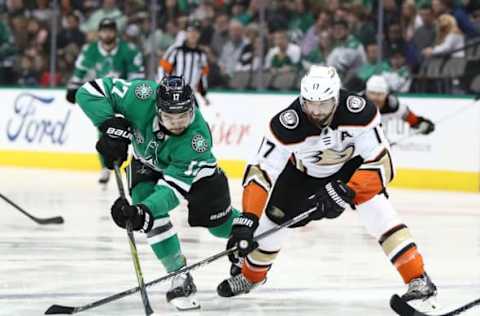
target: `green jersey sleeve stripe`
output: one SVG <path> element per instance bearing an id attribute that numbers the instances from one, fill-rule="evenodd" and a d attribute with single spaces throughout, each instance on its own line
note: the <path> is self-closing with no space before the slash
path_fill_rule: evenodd
<path id="1" fill-rule="evenodd" d="M 103 83 L 101 79 L 98 79 L 94 81 L 90 81 L 83 85 L 83 88 L 85 88 L 89 94 L 99 97 L 104 97 L 106 96 L 105 91 L 105 87 L 104 89 Z"/>
<path id="2" fill-rule="evenodd" d="M 93 81 L 89 81 L 89 84 L 91 84 L 91 86 L 101 94 L 106 97 L 104 89 L 101 88 L 103 87 L 99 85 L 96 80 L 91 80 Z"/>

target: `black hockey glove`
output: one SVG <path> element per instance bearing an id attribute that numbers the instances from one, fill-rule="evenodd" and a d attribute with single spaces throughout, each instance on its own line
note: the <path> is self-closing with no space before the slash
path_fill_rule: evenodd
<path id="1" fill-rule="evenodd" d="M 319 192 L 318 192 L 310 196 L 307 200 L 307 209 L 316 208 L 316 211 L 310 214 L 309 219 L 312 220 L 318 220 L 325 218 L 333 219 L 341 215 L 345 209 L 347 205 L 350 205 L 353 209 L 354 203 L 355 192 L 351 189 L 343 182 L 339 180 L 328 182 Z"/>
<path id="2" fill-rule="evenodd" d="M 67 89 L 66 98 L 67 101 L 72 104 L 75 104 L 75 100 L 76 92 L 79 90 L 77 89 Z"/>
<path id="3" fill-rule="evenodd" d="M 418 120 L 416 124 L 412 125 L 412 128 L 416 129 L 420 134 L 427 135 L 434 131 L 435 127 L 435 124 L 430 120 L 420 116 L 418 116 Z"/>
<path id="4" fill-rule="evenodd" d="M 253 240 L 255 231 L 258 226 L 258 217 L 254 214 L 248 213 L 244 213 L 239 217 L 238 217 L 233 220 L 232 229 L 231 235 L 227 245 L 233 246 L 236 245 L 238 249 L 238 255 L 241 257 L 245 257 L 252 251 L 258 247 L 258 243 Z"/>
<path id="5" fill-rule="evenodd" d="M 102 134 L 96 144 L 96 148 L 104 160 L 105 164 L 108 169 L 114 169 L 113 165 L 116 160 L 120 166 L 128 157 L 128 146 L 131 141 L 130 125 L 127 120 L 117 117 L 106 120 L 99 128 Z"/>
<path id="6" fill-rule="evenodd" d="M 125 229 L 127 221 L 130 221 L 132 224 L 132 228 L 134 231 L 149 232 L 153 225 L 154 219 L 149 209 L 143 204 L 131 205 L 129 203 L 126 199 L 119 197 L 114 203 L 111 208 L 111 215 L 116 225 L 120 227 Z"/>

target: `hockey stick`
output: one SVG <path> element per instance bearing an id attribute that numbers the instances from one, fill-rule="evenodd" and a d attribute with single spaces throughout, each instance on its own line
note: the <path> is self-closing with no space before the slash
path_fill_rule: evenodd
<path id="1" fill-rule="evenodd" d="M 0 197 L 19 211 L 31 219 L 38 224 L 44 225 L 51 224 L 61 224 L 65 223 L 63 217 L 59 216 L 52 217 L 46 218 L 39 218 L 32 215 L 15 203 L 2 194 L 0 194 Z"/>
<path id="2" fill-rule="evenodd" d="M 451 118 L 456 116 L 462 113 L 473 105 L 479 100 L 480 100 L 480 95 L 476 95 L 472 102 L 473 103 L 469 103 L 463 106 L 451 114 L 448 115 L 444 117 L 433 123 L 436 125 L 442 124 L 444 122 L 451 119 Z M 393 142 L 390 142 L 390 146 L 395 146 L 405 141 L 406 140 L 410 139 L 410 138 L 421 134 L 421 132 L 419 131 L 414 131 L 413 133 L 405 136 Z"/>
<path id="3" fill-rule="evenodd" d="M 411 306 L 406 302 L 400 298 L 397 294 L 396 294 L 391 297 L 390 302 L 391 307 L 398 315 L 403 316 L 452 316 L 457 315 L 466 311 L 470 309 L 475 306 L 480 305 L 480 298 L 476 300 L 462 306 L 452 311 L 446 313 L 440 314 L 426 314 L 421 312 L 417 310 Z"/>
<path id="4" fill-rule="evenodd" d="M 132 294 L 140 290 L 140 287 L 135 287 L 88 304 L 76 307 L 57 305 L 53 305 L 49 307 L 45 314 L 73 314 L 102 305 L 106 304 Z M 145 284 L 146 288 L 162 282 L 169 280 L 177 275 L 195 270 L 196 270 L 236 251 L 237 247 L 236 246 L 218 253 L 198 262 L 188 266 L 186 266 L 181 269 L 149 282 Z M 284 228 L 291 226 L 307 218 L 310 214 L 317 209 L 313 208 L 305 212 L 300 214 L 280 225 L 274 227 L 254 237 L 256 241 L 260 240 Z"/>
<path id="5" fill-rule="evenodd" d="M 143 304 L 146 316 L 153 314 L 153 309 L 152 309 L 149 301 L 141 268 L 139 259 L 132 227 L 131 221 L 126 222 L 126 228 L 132 257 L 136 274 L 137 279 L 139 286 L 141 297 Z M 116 161 L 114 164 L 114 169 L 116 181 L 119 193 L 121 198 L 126 199 L 126 197 L 120 172 L 118 163 Z"/>

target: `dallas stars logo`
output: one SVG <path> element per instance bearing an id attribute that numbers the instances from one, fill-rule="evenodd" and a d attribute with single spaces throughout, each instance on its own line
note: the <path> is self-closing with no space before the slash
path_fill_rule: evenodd
<path id="1" fill-rule="evenodd" d="M 192 140 L 192 148 L 197 152 L 201 153 L 206 152 L 208 148 L 208 144 L 207 141 L 202 135 L 198 134 L 194 136 Z"/>
<path id="2" fill-rule="evenodd" d="M 145 100 L 149 98 L 152 94 L 153 93 L 153 89 L 148 85 L 144 83 L 142 83 L 135 88 L 135 95 L 138 99 Z"/>

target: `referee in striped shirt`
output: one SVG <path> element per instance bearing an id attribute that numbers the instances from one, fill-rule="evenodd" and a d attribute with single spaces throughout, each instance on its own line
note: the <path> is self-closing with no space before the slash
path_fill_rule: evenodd
<path id="1" fill-rule="evenodd" d="M 207 78 L 209 69 L 208 67 L 207 54 L 198 44 L 200 36 L 200 23 L 197 21 L 193 21 L 188 24 L 186 35 L 186 39 L 179 45 L 173 45 L 167 50 L 162 58 L 161 58 L 158 70 L 158 81 L 166 75 L 174 75 L 183 76 L 185 81 L 191 86 L 194 91 L 199 93 L 203 98 L 207 106 L 210 103 L 206 97 L 208 84 L 208 80 Z"/>

